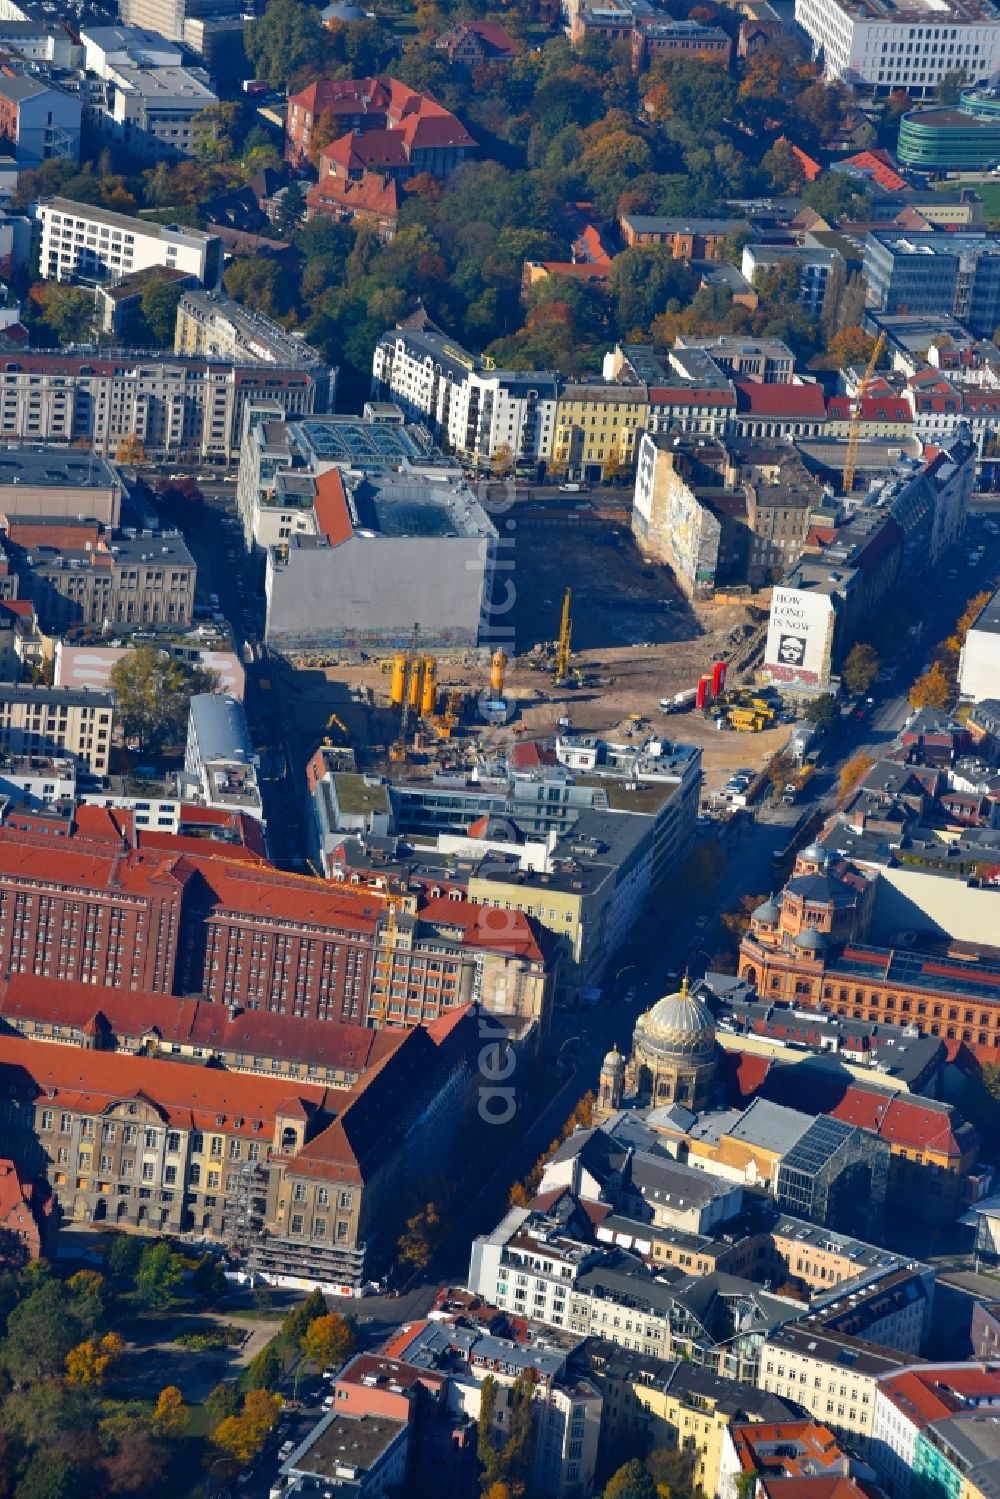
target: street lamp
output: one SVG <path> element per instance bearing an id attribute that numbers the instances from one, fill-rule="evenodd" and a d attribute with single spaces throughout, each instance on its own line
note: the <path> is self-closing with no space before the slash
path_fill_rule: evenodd
<path id="1" fill-rule="evenodd" d="M 622 975 L 630 971 L 638 971 L 638 965 L 634 963 L 629 963 L 624 965 L 616 971 L 613 981 L 613 985 L 617 989 L 620 980 Z"/>
<path id="2" fill-rule="evenodd" d="M 205 1499 L 210 1499 L 212 1488 L 212 1474 L 215 1468 L 224 1463 L 229 1463 L 233 1460 L 227 1456 L 219 1456 L 209 1465 L 205 1480 L 204 1491 Z"/>
<path id="3" fill-rule="evenodd" d="M 581 1037 L 577 1035 L 569 1037 L 564 1040 L 557 1053 L 555 1065 L 557 1075 L 559 1071 L 563 1052 L 567 1046 L 574 1042 L 580 1041 Z"/>

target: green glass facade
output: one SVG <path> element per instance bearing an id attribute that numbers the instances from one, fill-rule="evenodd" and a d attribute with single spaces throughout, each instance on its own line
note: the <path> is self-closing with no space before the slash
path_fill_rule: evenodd
<path id="1" fill-rule="evenodd" d="M 963 91 L 958 107 L 922 109 L 909 112 L 900 121 L 897 155 L 901 165 L 926 170 L 988 169 L 1000 163 L 1000 90 L 981 88 Z"/>

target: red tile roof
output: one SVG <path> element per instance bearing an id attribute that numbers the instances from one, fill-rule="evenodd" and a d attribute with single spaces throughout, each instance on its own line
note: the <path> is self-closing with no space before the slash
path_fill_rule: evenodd
<path id="1" fill-rule="evenodd" d="M 825 1113 L 843 1122 L 870 1130 L 892 1145 L 937 1153 L 958 1159 L 975 1147 L 974 1134 L 948 1107 L 908 1094 L 894 1093 L 872 1086 L 845 1083 L 837 1076 L 825 1075 L 822 1069 L 802 1063 L 797 1065 L 772 1067 L 760 1087 L 760 1093 L 773 1101 L 814 1114 Z"/>
<path id="2" fill-rule="evenodd" d="M 358 931 L 373 931 L 383 903 L 378 895 L 366 887 L 354 887 L 303 875 L 293 875 L 265 867 L 244 867 L 221 860 L 201 860 L 193 855 L 188 862 L 198 865 L 219 910 L 237 914 L 277 916 L 298 924 L 348 928 Z"/>
<path id="3" fill-rule="evenodd" d="M 774 1423 L 737 1423 L 730 1426 L 730 1437 L 743 1472 L 757 1470 L 767 1476 L 800 1477 L 804 1475 L 821 1476 L 822 1469 L 832 1472 L 836 1465 L 844 1465 L 844 1455 L 832 1431 L 824 1425 L 808 1419 Z"/>
<path id="4" fill-rule="evenodd" d="M 359 1075 L 397 1047 L 407 1033 L 404 1029 L 373 1030 L 365 1026 L 299 1018 L 290 1024 L 287 1017 L 264 1011 L 241 1011 L 231 1017 L 228 1006 L 194 998 L 185 998 L 134 990 L 96 988 L 88 984 L 12 973 L 0 988 L 0 1021 L 45 1022 L 86 1031 L 98 1015 L 103 1016 L 111 1033 L 130 1044 L 155 1031 L 163 1043 L 190 1046 L 217 1053 L 224 1052 L 284 1060 L 293 1065 L 324 1067 Z"/>
<path id="5" fill-rule="evenodd" d="M 165 1123 L 269 1140 L 277 1113 L 292 1097 L 304 1103 L 311 1113 L 325 1106 L 332 1097 L 332 1108 L 342 1107 L 344 1094 L 330 1094 L 325 1087 L 284 1078 L 273 1079 L 210 1068 L 198 1068 L 186 1063 L 91 1050 L 56 1043 L 40 1045 L 22 1037 L 0 1036 L 0 1076 L 9 1082 L 25 1077 L 58 1109 L 98 1114 L 116 1101 L 142 1097 L 154 1105 Z"/>
<path id="6" fill-rule="evenodd" d="M 529 919 L 523 912 L 502 910 L 468 901 L 456 901 L 443 897 L 428 899 L 419 910 L 419 921 L 454 928 L 465 946 L 515 954 L 533 961 L 543 962 L 544 954 L 534 933 Z"/>
<path id="7" fill-rule="evenodd" d="M 324 213 L 371 214 L 389 221 L 395 221 L 399 212 L 399 189 L 395 181 L 378 173 L 365 171 L 359 180 L 328 174 L 308 190 L 306 197 L 307 207 L 311 214 Z"/>
<path id="8" fill-rule="evenodd" d="M 314 116 L 323 113 L 352 116 L 367 113 L 376 113 L 387 108 L 390 94 L 384 83 L 372 76 L 358 79 L 320 79 L 289 98 L 289 107 L 295 105 Z"/>
<path id="9" fill-rule="evenodd" d="M 889 153 L 882 149 L 861 151 L 843 160 L 836 165 L 843 167 L 851 167 L 869 177 L 887 192 L 896 192 L 907 190 L 911 184 L 897 171 Z"/>
<path id="10" fill-rule="evenodd" d="M 870 422 L 887 421 L 899 423 L 912 423 L 912 412 L 909 402 L 903 397 L 876 395 L 868 395 L 861 401 L 861 420 Z M 830 419 L 849 420 L 854 416 L 856 405 L 854 400 L 845 396 L 836 396 L 829 399 L 828 415 Z"/>
<path id="11" fill-rule="evenodd" d="M 137 851 L 97 853 L 92 846 L 76 842 L 64 834 L 46 836 L 0 826 L 0 878 L 31 881 L 50 886 L 108 890 L 113 876 L 117 887 L 127 894 L 163 895 L 165 886 L 172 886 L 179 892 L 193 875 L 193 866 L 182 857 Z M 55 846 L 59 857 L 54 858 Z"/>
<path id="12" fill-rule="evenodd" d="M 880 1382 L 880 1388 L 906 1420 L 919 1428 L 960 1411 L 968 1400 L 988 1400 L 1000 1402 L 1000 1369 L 995 1365 L 960 1363 L 945 1367 L 908 1371 L 894 1376 L 884 1377 Z"/>
<path id="13" fill-rule="evenodd" d="M 735 380 L 734 384 L 737 392 L 737 410 L 764 417 L 770 416 L 814 420 L 822 420 L 826 414 L 825 397 L 821 386 L 817 384 L 772 384 Z"/>
<path id="14" fill-rule="evenodd" d="M 689 386 L 651 386 L 648 390 L 649 405 L 707 405 L 736 407 L 737 399 L 734 391 L 728 384 L 717 388 Z"/>
<path id="15" fill-rule="evenodd" d="M 333 468 L 317 477 L 314 510 L 318 527 L 330 546 L 334 547 L 351 538 L 354 533 L 347 497 L 341 473 L 338 469 Z"/>
<path id="16" fill-rule="evenodd" d="M 816 180 L 822 174 L 822 166 L 803 150 L 790 141 L 784 136 L 780 136 L 775 144 L 783 143 L 789 146 L 803 175 L 805 182 L 810 183 Z"/>
<path id="17" fill-rule="evenodd" d="M 483 44 L 485 57 L 488 61 L 490 52 L 501 59 L 509 60 L 518 57 L 523 50 L 523 43 L 513 38 L 497 23 L 486 21 L 464 21 L 458 23 L 440 36 L 436 45 L 450 53 L 470 33 L 476 35 Z"/>

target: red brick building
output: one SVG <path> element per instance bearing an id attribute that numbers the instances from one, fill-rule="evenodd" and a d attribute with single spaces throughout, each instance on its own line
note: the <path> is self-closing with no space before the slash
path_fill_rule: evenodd
<path id="1" fill-rule="evenodd" d="M 380 172 L 399 182 L 424 171 L 443 177 L 477 154 L 477 145 L 460 121 L 431 97 L 390 78 L 367 78 L 358 80 L 320 81 L 290 98 L 286 120 L 286 159 L 297 168 L 308 163 L 314 132 L 320 120 L 325 119 L 335 138 L 322 152 L 320 176 L 337 175 L 359 180 L 364 171 Z"/>
<path id="2" fill-rule="evenodd" d="M 0 827 L 0 972 L 162 994 L 195 994 L 235 1011 L 263 1011 L 310 1021 L 407 1026 L 428 1022 L 475 999 L 514 1017 L 546 1023 L 551 973 L 534 927 L 523 913 L 505 912 L 499 924 L 480 908 L 436 899 L 417 911 L 415 896 L 405 896 L 392 933 L 383 892 L 278 871 L 250 849 L 205 839 L 136 833 L 104 809 L 89 809 L 81 827 L 76 821 L 34 815 Z M 115 838 L 120 825 L 132 836 Z"/>
<path id="3" fill-rule="evenodd" d="M 0 1157 L 0 1268 L 37 1260 L 46 1249 L 51 1216 L 41 1204 L 38 1189 L 24 1182 L 14 1162 Z"/>

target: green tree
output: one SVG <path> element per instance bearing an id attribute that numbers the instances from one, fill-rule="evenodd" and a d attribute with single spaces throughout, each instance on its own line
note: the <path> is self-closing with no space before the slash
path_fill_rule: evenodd
<path id="1" fill-rule="evenodd" d="M 222 276 L 227 293 L 251 309 L 272 317 L 278 315 L 281 298 L 279 292 L 280 270 L 274 260 L 261 258 L 235 257 Z"/>
<path id="2" fill-rule="evenodd" d="M 137 741 L 141 750 L 158 750 L 166 741 L 181 741 L 186 731 L 190 699 L 195 694 L 216 690 L 219 681 L 215 674 L 177 659 L 151 645 L 144 645 L 128 652 L 117 661 L 111 671 L 111 686 L 114 693 L 120 727 L 126 739 Z"/>
<path id="3" fill-rule="evenodd" d="M 165 347 L 173 347 L 177 307 L 183 293 L 181 287 L 169 282 L 157 281 L 144 288 L 141 299 L 141 313 L 153 343 Z"/>
<path id="4" fill-rule="evenodd" d="M 114 1234 L 107 1251 L 106 1262 L 109 1274 L 117 1279 L 133 1280 L 143 1251 L 143 1241 L 135 1236 L 120 1232 Z"/>
<path id="5" fill-rule="evenodd" d="M 855 644 L 844 661 L 841 673 L 843 681 L 849 692 L 857 694 L 866 692 L 877 677 L 880 667 L 879 657 L 873 647 L 866 643 L 859 642 Z"/>
<path id="6" fill-rule="evenodd" d="M 523 1491 L 531 1475 L 534 1447 L 536 1409 L 534 1404 L 535 1372 L 529 1367 L 517 1376 L 510 1390 L 508 1432 L 502 1456 L 505 1480 L 517 1491 Z"/>
<path id="7" fill-rule="evenodd" d="M 502 1466 L 499 1452 L 494 1442 L 493 1426 L 495 1421 L 498 1390 L 497 1382 L 492 1375 L 487 1375 L 480 1388 L 480 1406 L 477 1433 L 477 1455 L 483 1470 L 483 1480 L 482 1485 L 484 1489 L 501 1480 Z"/>
<path id="8" fill-rule="evenodd" d="M 83 1499 L 89 1491 L 89 1481 L 77 1466 L 61 1451 L 37 1451 L 31 1458 L 26 1472 L 14 1491 L 15 1499 Z"/>
<path id="9" fill-rule="evenodd" d="M 214 1387 L 209 1393 L 204 1402 L 206 1412 L 212 1427 L 218 1426 L 226 1417 L 236 1414 L 239 1408 L 239 1395 L 234 1384 L 223 1382 Z"/>
<path id="10" fill-rule="evenodd" d="M 331 38 L 322 25 L 317 8 L 294 0 L 270 0 L 262 16 L 246 24 L 244 42 L 248 59 L 254 64 L 257 77 L 276 87 L 285 85 L 292 74 L 308 63 L 321 68 L 330 46 Z"/>
<path id="11" fill-rule="evenodd" d="M 805 201 L 825 218 L 836 223 L 843 219 L 863 221 L 870 215 L 871 199 L 864 193 L 859 191 L 855 181 L 846 174 L 832 171 L 826 171 L 805 187 L 802 195 Z"/>
<path id="12" fill-rule="evenodd" d="M 282 1324 L 281 1332 L 286 1342 L 297 1347 L 301 1342 L 310 1322 L 316 1318 L 325 1314 L 327 1309 L 325 1299 L 322 1292 L 316 1287 L 302 1303 L 287 1314 Z"/>
<path id="13" fill-rule="evenodd" d="M 657 1487 L 652 1475 L 639 1459 L 631 1459 L 618 1469 L 609 1480 L 604 1490 L 604 1499 L 657 1499 Z"/>
<path id="14" fill-rule="evenodd" d="M 47 282 L 31 291 L 31 300 L 39 306 L 43 320 L 59 342 L 64 345 L 88 341 L 93 333 L 95 309 L 93 293 L 82 288 L 55 282 Z"/>
<path id="15" fill-rule="evenodd" d="M 297 233 L 303 221 L 306 205 L 305 196 L 299 183 L 293 180 L 280 195 L 275 220 L 275 226 L 284 239 L 292 239 Z"/>
<path id="16" fill-rule="evenodd" d="M 826 692 L 810 702 L 805 710 L 805 717 L 814 724 L 820 732 L 827 732 L 833 729 L 839 723 L 840 715 L 834 696 Z"/>
<path id="17" fill-rule="evenodd" d="M 8 1319 L 6 1335 L 0 1348 L 0 1358 L 15 1383 L 51 1378 L 62 1373 L 67 1353 L 80 1341 L 80 1324 L 60 1283 L 54 1280 L 46 1280 L 13 1310 Z"/>
<path id="18" fill-rule="evenodd" d="M 936 103 L 947 106 L 957 105 L 966 82 L 966 75 L 963 68 L 945 73 L 938 82 L 934 92 L 934 98 Z"/>
<path id="19" fill-rule="evenodd" d="M 240 104 L 233 102 L 221 102 L 207 107 L 195 114 L 192 120 L 192 143 L 195 156 L 203 161 L 216 162 L 225 162 L 232 159 L 236 150 L 236 138 L 241 116 Z"/>
<path id="20" fill-rule="evenodd" d="M 214 1304 L 222 1300 L 228 1295 L 230 1287 L 220 1263 L 214 1255 L 206 1253 L 200 1259 L 192 1275 L 192 1285 L 197 1294 L 210 1304 Z"/>
<path id="21" fill-rule="evenodd" d="M 266 1344 L 250 1361 L 247 1366 L 244 1382 L 248 1389 L 258 1389 L 273 1390 L 279 1384 L 283 1374 L 283 1365 L 273 1341 Z"/>
<path id="22" fill-rule="evenodd" d="M 169 1302 L 183 1277 L 183 1258 L 173 1251 L 165 1240 L 144 1247 L 135 1276 L 137 1295 L 148 1306 L 162 1306 Z"/>

